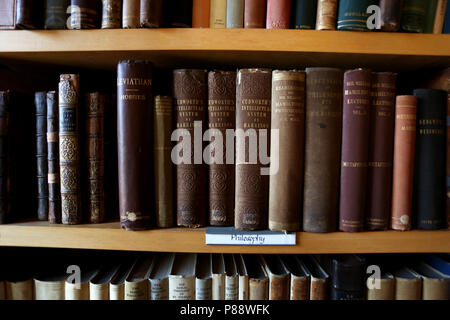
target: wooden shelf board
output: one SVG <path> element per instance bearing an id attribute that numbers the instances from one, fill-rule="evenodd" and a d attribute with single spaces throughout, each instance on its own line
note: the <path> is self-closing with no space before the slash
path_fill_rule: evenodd
<path id="1" fill-rule="evenodd" d="M 159 67 L 204 67 L 208 66 L 227 67 L 255 66 L 278 67 L 332 66 L 349 67 L 361 66 L 383 69 L 398 69 L 434 67 L 446 67 L 450 65 L 450 35 L 333 31 L 296 30 L 236 29 L 117 29 L 113 30 L 50 30 L 32 31 L 26 30 L 0 31 L 0 59 L 27 61 L 69 66 L 112 69 L 122 59 L 150 59 Z"/>
<path id="2" fill-rule="evenodd" d="M 160 229 L 145 231 L 133 232 L 120 229 L 118 222 L 114 222 L 96 225 L 77 225 L 73 226 L 51 225 L 47 222 L 27 222 L 0 226 L 0 246 L 14 246 L 87 249 L 175 252 L 271 253 L 306 253 L 310 254 L 329 253 L 381 253 L 450 252 L 450 231 L 418 231 L 398 232 L 394 231 L 376 232 L 348 233 L 339 232 L 325 234 L 297 233 L 297 246 L 206 246 L 204 229 Z"/>

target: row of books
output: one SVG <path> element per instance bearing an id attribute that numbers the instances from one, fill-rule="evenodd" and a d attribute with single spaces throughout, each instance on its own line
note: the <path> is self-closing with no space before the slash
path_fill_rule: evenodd
<path id="1" fill-rule="evenodd" d="M 331 256 L 323 255 L 252 255 L 232 254 L 158 253 L 133 255 L 119 258 L 113 254 L 102 256 L 102 260 L 89 256 L 71 255 L 71 259 L 50 258 L 52 264 L 40 265 L 35 270 L 29 265 L 19 267 L 16 259 L 11 263 L 3 265 L 3 272 L 0 276 L 0 299 L 17 300 L 198 300 L 399 300 L 450 300 L 450 261 L 448 255 L 432 255 L 397 257 L 346 255 Z"/>
<path id="2" fill-rule="evenodd" d="M 0 12 L 0 29 L 52 29 L 135 28 L 146 27 L 150 28 L 169 27 L 222 28 L 310 29 L 325 30 L 352 30 L 365 31 L 372 30 L 435 33 L 450 33 L 450 7 L 447 0 L 288 0 L 174 0 L 167 1 L 159 0 L 35 0 L 4 0 Z"/>

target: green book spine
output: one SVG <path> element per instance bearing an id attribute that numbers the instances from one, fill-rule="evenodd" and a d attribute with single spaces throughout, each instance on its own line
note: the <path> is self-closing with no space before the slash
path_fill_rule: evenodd
<path id="1" fill-rule="evenodd" d="M 367 18 L 370 16 L 367 12 L 367 8 L 371 5 L 377 5 L 379 1 L 371 0 L 341 0 L 339 3 L 338 15 L 337 28 L 339 30 L 349 30 L 366 31 L 370 31 L 367 27 Z"/>
<path id="2" fill-rule="evenodd" d="M 401 27 L 403 31 L 410 32 L 422 33 L 424 31 L 425 19 L 426 14 L 428 6 L 428 0 L 405 0 L 403 7 L 401 23 Z"/>
<path id="3" fill-rule="evenodd" d="M 316 23 L 317 4 L 317 0 L 294 0 L 292 3 L 292 14 L 291 21 L 292 25 L 291 28 L 296 29 L 315 29 Z"/>
<path id="4" fill-rule="evenodd" d="M 429 0 L 427 7 L 427 9 L 424 24 L 424 28 L 423 32 L 426 33 L 433 33 L 434 22 L 435 18 L 437 4 L 437 0 Z"/>

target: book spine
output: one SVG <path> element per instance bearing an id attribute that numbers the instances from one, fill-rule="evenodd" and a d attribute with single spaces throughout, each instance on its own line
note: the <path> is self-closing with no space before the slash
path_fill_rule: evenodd
<path id="1" fill-rule="evenodd" d="M 316 278 L 312 277 L 311 279 L 311 283 L 310 300 L 327 300 L 328 298 L 328 281 L 325 279 Z"/>
<path id="2" fill-rule="evenodd" d="M 244 28 L 265 28 L 266 16 L 266 0 L 245 0 L 244 9 Z"/>
<path id="3" fill-rule="evenodd" d="M 117 185 L 118 179 L 118 172 L 117 129 L 117 95 L 116 92 L 108 96 L 108 104 L 104 111 L 105 126 L 104 129 L 104 157 L 105 169 L 104 185 L 105 209 L 106 219 L 111 220 L 115 219 L 119 216 L 118 189 Z"/>
<path id="4" fill-rule="evenodd" d="M 445 151 L 446 137 L 445 139 L 446 119 L 447 91 L 434 89 L 415 89 L 414 94 L 418 99 L 417 110 L 417 129 L 416 144 L 414 182 L 414 216 L 417 228 L 429 230 L 440 229 L 446 225 L 444 211 L 446 183 L 445 178 L 446 155 Z"/>
<path id="5" fill-rule="evenodd" d="M 10 118 L 9 114 L 10 110 L 10 91 L 1 91 L 0 94 L 0 224 L 4 224 L 8 222 L 9 218 L 10 209 L 9 196 L 9 179 L 10 179 L 9 175 L 10 171 L 9 166 L 9 128 Z"/>
<path id="6" fill-rule="evenodd" d="M 250 277 L 248 286 L 249 288 L 249 299 L 247 300 L 268 300 L 269 298 L 269 282 L 268 278 L 261 279 L 251 278 Z"/>
<path id="7" fill-rule="evenodd" d="M 239 276 L 239 289 L 238 300 L 248 300 L 249 288 L 248 289 L 249 281 L 247 274 L 242 276 Z"/>
<path id="8" fill-rule="evenodd" d="M 271 129 L 278 130 L 279 140 L 271 139 L 271 150 L 278 150 L 278 171 L 270 176 L 269 199 L 269 229 L 275 231 L 299 231 L 302 209 L 302 201 L 303 187 L 303 159 L 305 139 L 305 71 L 281 71 L 275 70 L 272 74 L 272 106 Z M 292 154 L 293 149 L 297 150 L 296 154 Z M 290 191 L 296 190 L 295 195 Z"/>
<path id="9" fill-rule="evenodd" d="M 383 73 L 372 73 L 372 89 L 371 93 L 372 99 L 370 113 L 370 126 L 368 176 L 367 187 L 366 224 L 367 230 L 386 230 L 389 225 L 389 217 L 391 205 L 391 196 L 393 155 L 395 102 L 396 92 L 396 74 L 385 72 Z"/>
<path id="10" fill-rule="evenodd" d="M 422 300 L 450 300 L 450 280 L 448 277 L 439 279 L 424 277 L 423 279 Z"/>
<path id="11" fill-rule="evenodd" d="M 244 0 L 227 0 L 226 26 L 226 28 L 243 28 L 244 26 Z"/>
<path id="12" fill-rule="evenodd" d="M 192 17 L 192 27 L 195 28 L 209 28 L 210 26 L 210 0 L 193 0 Z"/>
<path id="13" fill-rule="evenodd" d="M 201 150 L 196 150 L 195 145 L 202 147 L 201 141 L 195 142 L 194 132 L 198 131 L 203 132 L 207 117 L 207 97 L 208 93 L 207 84 L 207 71 L 203 70 L 189 69 L 182 69 L 173 71 L 173 95 L 175 107 L 175 121 L 177 129 L 183 129 L 184 133 L 191 135 L 188 143 L 179 143 L 184 147 L 189 147 L 192 153 L 202 154 Z M 202 159 L 193 159 L 188 155 L 184 155 L 185 151 L 183 150 L 183 159 L 176 167 L 177 195 L 176 194 L 177 214 L 177 226 L 196 227 L 205 226 L 207 221 L 207 197 L 208 191 L 205 187 L 207 182 L 206 171 L 206 167 L 203 163 Z"/>
<path id="14" fill-rule="evenodd" d="M 148 300 L 149 289 L 148 287 L 149 281 L 146 279 L 141 281 L 131 282 L 126 281 L 125 284 L 124 296 L 124 300 Z"/>
<path id="15" fill-rule="evenodd" d="M 366 270 L 364 260 L 358 261 L 343 261 L 339 259 L 333 259 L 332 264 L 330 299 L 333 300 L 366 300 Z"/>
<path id="16" fill-rule="evenodd" d="M 155 164 L 154 168 L 155 182 L 155 193 L 156 215 L 157 226 L 160 228 L 166 228 L 173 227 L 174 223 L 173 192 L 173 167 L 171 157 L 171 140 L 173 116 L 173 109 L 172 98 L 167 96 L 155 96 L 154 121 L 154 142 Z"/>
<path id="17" fill-rule="evenodd" d="M 337 23 L 337 30 L 348 30 L 365 31 L 369 31 L 367 24 L 367 19 L 369 15 L 366 11 L 370 5 L 378 4 L 378 2 L 373 0 L 340 0 L 339 3 Z"/>
<path id="18" fill-rule="evenodd" d="M 50 223 L 61 223 L 61 204 L 60 181 L 59 148 L 59 138 L 58 134 L 59 130 L 58 97 L 56 91 L 47 92 L 47 140 L 48 162 L 48 180 L 49 202 L 49 214 L 48 219 Z"/>
<path id="19" fill-rule="evenodd" d="M 447 129 L 447 134 L 446 165 L 446 175 L 447 193 L 446 210 L 448 227 L 450 228 L 450 94 L 448 94 L 447 99 L 447 117 L 446 121 Z"/>
<path id="20" fill-rule="evenodd" d="M 266 153 L 270 143 L 269 138 L 271 106 L 271 83 L 272 73 L 270 69 L 242 69 L 238 71 L 237 80 L 236 123 L 236 159 L 235 224 L 236 229 L 249 230 L 265 229 L 267 225 L 268 211 L 269 175 L 263 175 L 261 170 L 264 166 L 261 162 L 261 156 L 258 162 L 257 157 L 262 151 L 263 145 L 266 144 Z M 250 150 L 246 150 L 246 136 L 248 136 Z"/>
<path id="21" fill-rule="evenodd" d="M 110 300 L 109 297 L 109 283 L 97 284 L 93 284 L 92 281 L 89 285 L 89 296 L 90 300 L 102 301 L 106 300 L 104 301 Z"/>
<path id="22" fill-rule="evenodd" d="M 44 28 L 47 29 L 66 29 L 67 25 L 68 15 L 67 10 L 70 4 L 70 0 L 47 0 L 46 3 L 45 17 L 45 21 Z"/>
<path id="23" fill-rule="evenodd" d="M 339 230 L 347 232 L 355 232 L 362 231 L 363 227 L 366 196 L 366 190 L 368 159 L 369 131 L 370 121 L 370 107 L 371 99 L 370 95 L 371 83 L 371 71 L 366 69 L 357 69 L 345 72 L 344 77 L 343 129 L 342 134 L 341 176 L 340 195 L 340 209 Z"/>
<path id="24" fill-rule="evenodd" d="M 122 13 L 122 28 L 139 28 L 140 26 L 140 0 L 123 0 Z"/>
<path id="25" fill-rule="evenodd" d="M 338 0 L 318 0 L 317 6 L 316 25 L 316 30 L 336 30 L 336 17 L 338 4 Z"/>
<path id="26" fill-rule="evenodd" d="M 191 28 L 192 24 L 193 0 L 185 0 L 181 1 L 175 0 L 170 0 L 170 9 L 167 10 L 170 16 L 170 26 L 176 28 Z"/>
<path id="27" fill-rule="evenodd" d="M 48 221 L 48 179 L 47 181 L 48 173 L 47 146 L 46 134 L 47 130 L 47 96 L 46 92 L 36 92 L 35 95 L 36 119 L 36 142 L 37 172 L 37 215 L 39 220 L 44 221 Z"/>
<path id="28" fill-rule="evenodd" d="M 338 211 L 339 195 L 337 191 L 339 187 L 340 175 L 342 120 L 343 86 L 343 71 L 339 69 L 327 68 L 306 68 L 306 87 L 305 157 L 303 207 L 303 230 L 307 232 L 331 232 L 336 230 L 336 222 Z M 320 163 L 316 159 L 321 159 Z"/>
<path id="29" fill-rule="evenodd" d="M 225 0 L 211 0 L 210 5 L 210 22 L 209 24 L 210 28 L 225 28 L 226 26 L 226 9 L 227 1 Z"/>
<path id="30" fill-rule="evenodd" d="M 70 29 L 93 29 L 97 28 L 98 21 L 99 11 L 98 3 L 96 1 L 88 0 L 71 0 L 71 4 Z"/>
<path id="31" fill-rule="evenodd" d="M 16 22 L 16 0 L 3 0 L 1 3 L 2 10 L 0 10 L 0 30 L 7 30 L 16 29 L 15 20 Z"/>
<path id="32" fill-rule="evenodd" d="M 442 34 L 443 30 L 443 27 L 445 19 L 446 10 L 448 1 L 446 0 L 438 0 L 435 15 L 433 29 L 433 34 Z"/>
<path id="33" fill-rule="evenodd" d="M 127 230 L 144 230 L 151 227 L 153 207 L 151 191 L 152 187 L 151 177 L 153 170 L 151 135 L 153 131 L 152 127 L 153 119 L 152 74 L 152 64 L 148 61 L 121 61 L 118 65 L 117 101 L 118 165 L 119 197 L 119 210 L 121 227 Z"/>
<path id="34" fill-rule="evenodd" d="M 163 0 L 141 0 L 140 7 L 140 26 L 147 28 L 157 28 L 162 27 L 163 21 Z"/>
<path id="35" fill-rule="evenodd" d="M 212 300 L 224 300 L 225 290 L 225 274 L 212 274 Z"/>
<path id="36" fill-rule="evenodd" d="M 426 7 L 426 11 L 424 21 L 423 33 L 433 33 L 433 29 L 434 25 L 437 3 L 438 0 L 429 0 Z"/>
<path id="37" fill-rule="evenodd" d="M 422 33 L 424 31 L 426 12 L 427 12 L 428 2 L 424 0 L 404 0 L 403 5 L 401 23 L 401 27 L 403 31 L 410 32 Z"/>
<path id="38" fill-rule="evenodd" d="M 169 278 L 169 300 L 195 300 L 196 296 L 195 278 L 191 276 L 185 276 L 187 277 L 181 276 L 171 275 Z"/>
<path id="39" fill-rule="evenodd" d="M 106 101 L 106 96 L 98 92 L 87 94 L 86 98 L 87 114 L 86 124 L 87 132 L 86 136 L 87 138 L 86 144 L 88 180 L 88 219 L 89 223 L 103 223 L 105 219 L 104 184 L 104 113 Z"/>
<path id="40" fill-rule="evenodd" d="M 79 133 L 78 120 L 80 87 L 79 75 L 73 74 L 64 74 L 60 76 L 59 91 L 59 131 L 60 179 L 62 214 L 62 224 L 77 224 L 81 222 L 80 176 L 79 147 Z"/>
<path id="41" fill-rule="evenodd" d="M 298 277 L 292 274 L 291 273 L 290 295 L 290 299 L 293 300 L 311 300 L 309 299 L 310 291 L 310 277 Z"/>
<path id="42" fill-rule="evenodd" d="M 448 1 L 447 0 L 447 4 L 444 21 L 443 32 L 441 33 L 448 34 L 450 33 L 450 2 Z"/>
<path id="43" fill-rule="evenodd" d="M 168 278 L 163 278 L 165 279 L 151 279 L 150 282 L 150 287 L 151 285 L 150 292 L 150 300 L 168 300 L 169 298 L 169 282 Z"/>
<path id="44" fill-rule="evenodd" d="M 422 278 L 413 278 L 412 279 L 406 278 L 396 278 L 395 289 L 395 300 L 422 300 Z"/>
<path id="45" fill-rule="evenodd" d="M 291 28 L 296 29 L 307 29 L 314 30 L 316 26 L 317 2 L 317 0 L 294 0 L 292 3 Z"/>
<path id="46" fill-rule="evenodd" d="M 36 27 L 33 20 L 33 13 L 34 15 L 33 8 L 33 0 L 16 0 L 16 19 L 15 23 L 17 28 L 22 29 L 35 29 Z"/>
<path id="47" fill-rule="evenodd" d="M 102 18 L 101 29 L 112 29 L 121 28 L 122 0 L 102 0 Z"/>
<path id="48" fill-rule="evenodd" d="M 367 289 L 367 300 L 394 300 L 395 296 L 395 280 L 392 276 L 392 278 L 384 279 L 379 279 L 380 283 L 380 288 L 376 288 Z"/>
<path id="49" fill-rule="evenodd" d="M 204 279 L 196 278 L 196 282 L 195 295 L 196 295 L 195 300 L 212 300 L 212 278 L 208 278 Z"/>
<path id="50" fill-rule="evenodd" d="M 266 29 L 290 29 L 290 20 L 291 0 L 267 0 L 267 8 Z"/>
<path id="51" fill-rule="evenodd" d="M 238 276 L 226 276 L 225 279 L 225 300 L 238 300 L 239 294 L 239 281 Z"/>
<path id="52" fill-rule="evenodd" d="M 234 162 L 234 154 L 232 163 L 227 163 L 226 134 L 227 129 L 234 130 L 236 118 L 236 72 L 214 71 L 210 71 L 208 77 L 208 119 L 209 129 L 213 130 L 212 135 L 216 132 L 222 136 L 221 141 L 222 145 L 217 147 L 223 150 L 221 159 L 212 158 L 209 167 L 209 224 L 217 226 L 231 226 L 234 222 L 234 175 L 235 171 Z"/>
<path id="53" fill-rule="evenodd" d="M 269 275 L 269 300 L 289 300 L 290 298 L 290 279 L 289 274 L 281 276 L 280 276 L 273 274 Z"/>
<path id="54" fill-rule="evenodd" d="M 396 100 L 395 130 L 394 141 L 393 179 L 392 190 L 391 228 L 395 230 L 407 230 L 411 229 L 411 219 L 414 173 L 414 162 L 416 131 L 416 122 L 417 98 L 413 96 L 398 96 Z"/>
<path id="55" fill-rule="evenodd" d="M 109 292 L 110 300 L 124 300 L 124 294 L 125 296 L 124 289 L 125 285 L 123 283 L 121 284 L 111 284 L 110 282 L 110 288 Z"/>
<path id="56" fill-rule="evenodd" d="M 381 13 L 381 31 L 397 32 L 400 28 L 400 21 L 402 10 L 402 0 L 380 0 L 379 4 Z"/>

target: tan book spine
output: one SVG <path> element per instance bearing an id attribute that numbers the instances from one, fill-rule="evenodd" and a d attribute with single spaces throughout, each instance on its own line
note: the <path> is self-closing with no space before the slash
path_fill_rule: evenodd
<path id="1" fill-rule="evenodd" d="M 337 11 L 338 1 L 336 0 L 318 0 L 317 9 L 316 26 L 316 30 L 335 30 L 336 28 Z"/>
<path id="2" fill-rule="evenodd" d="M 279 275 L 269 274 L 269 300 L 289 300 L 290 296 L 290 278 L 289 274 L 283 275 Z"/>
<path id="3" fill-rule="evenodd" d="M 169 280 L 169 300 L 195 300 L 195 277 L 191 276 L 170 275 Z"/>
<path id="4" fill-rule="evenodd" d="M 450 278 L 437 279 L 424 277 L 423 281 L 422 300 L 450 300 Z"/>
<path id="5" fill-rule="evenodd" d="M 139 28 L 140 26 L 140 0 L 123 0 L 122 15 L 122 28 Z"/>
<path id="6" fill-rule="evenodd" d="M 168 228 L 174 225 L 173 190 L 173 166 L 171 158 L 171 139 L 173 115 L 173 111 L 172 98 L 167 96 L 156 96 L 154 106 L 154 149 L 155 165 L 154 169 L 155 179 L 155 197 L 157 226 L 160 228 Z"/>
<path id="7" fill-rule="evenodd" d="M 89 282 L 85 282 L 80 284 L 76 284 L 70 283 L 66 281 L 65 284 L 65 300 L 90 300 L 89 291 Z M 79 288 L 76 287 L 79 285 Z"/>
<path id="8" fill-rule="evenodd" d="M 102 20 L 101 29 L 110 29 L 121 28 L 122 1 L 123 0 L 102 0 Z"/>
<path id="9" fill-rule="evenodd" d="M 125 290 L 124 286 L 125 287 L 124 283 L 120 283 L 122 284 L 110 284 L 109 288 L 109 292 L 110 300 L 124 300 Z"/>
<path id="10" fill-rule="evenodd" d="M 249 279 L 249 281 L 248 285 L 249 291 L 248 300 L 268 300 L 269 296 L 269 280 L 270 279 L 267 278 L 263 279 Z"/>
<path id="11" fill-rule="evenodd" d="M 395 278 L 391 277 L 392 278 L 384 279 L 380 279 L 380 288 L 367 289 L 367 300 L 394 300 L 395 296 Z"/>
<path id="12" fill-rule="evenodd" d="M 240 276 L 239 277 L 239 290 L 238 299 L 241 300 L 248 300 L 249 298 L 249 280 L 247 275 L 242 275 Z"/>
<path id="13" fill-rule="evenodd" d="M 437 2 L 433 28 L 433 34 L 442 34 L 445 19 L 448 0 L 438 0 Z"/>
<path id="14" fill-rule="evenodd" d="M 97 284 L 91 283 L 89 284 L 90 296 L 90 300 L 110 300 L 109 295 L 109 283 Z"/>
<path id="15" fill-rule="evenodd" d="M 34 280 L 34 292 L 35 300 L 65 300 L 65 281 L 46 281 Z"/>
<path id="16" fill-rule="evenodd" d="M 6 292 L 7 300 L 33 300 L 33 279 L 23 281 L 15 282 L 6 281 Z"/>
<path id="17" fill-rule="evenodd" d="M 413 191 L 414 167 L 415 144 L 416 134 L 416 121 L 417 99 L 415 96 L 398 96 L 396 100 L 395 130 L 394 139 L 393 174 L 392 200 L 391 217 L 391 228 L 395 230 L 409 230 L 411 226 L 412 195 Z"/>
<path id="18" fill-rule="evenodd" d="M 212 300 L 224 300 L 225 298 L 225 274 L 213 274 L 212 277 Z"/>
<path id="19" fill-rule="evenodd" d="M 270 176 L 269 193 L 269 229 L 275 231 L 296 231 L 300 229 L 300 224 L 302 208 L 303 182 L 303 157 L 305 138 L 305 71 L 284 71 L 274 70 L 272 74 L 272 96 L 271 129 L 278 130 L 279 139 L 271 139 L 271 150 L 278 153 L 278 161 L 271 161 L 271 169 L 279 170 Z M 294 154 L 292 150 L 298 150 Z"/>
<path id="20" fill-rule="evenodd" d="M 327 300 L 328 298 L 328 282 L 326 279 L 322 279 L 313 277 L 311 277 L 311 283 L 310 300 Z"/>
<path id="21" fill-rule="evenodd" d="M 310 277 L 299 277 L 292 274 L 291 273 L 290 295 L 290 299 L 293 300 L 309 300 L 310 293 L 311 281 Z"/>
<path id="22" fill-rule="evenodd" d="M 133 282 L 127 281 L 126 280 L 125 285 L 124 294 L 125 300 L 148 300 L 149 295 L 149 291 L 148 284 L 149 282 L 146 278 L 145 280 Z"/>
<path id="23" fill-rule="evenodd" d="M 225 28 L 226 26 L 226 16 L 227 0 L 210 0 L 210 28 Z"/>
<path id="24" fill-rule="evenodd" d="M 0 281 L 0 300 L 6 300 L 6 286 L 5 281 Z"/>
<path id="25" fill-rule="evenodd" d="M 225 300 L 238 300 L 239 294 L 239 280 L 238 276 L 228 276 L 228 274 L 225 278 Z"/>
<path id="26" fill-rule="evenodd" d="M 421 300 L 422 296 L 422 279 L 420 278 L 413 279 L 401 278 L 396 277 L 395 286 L 395 300 Z"/>

